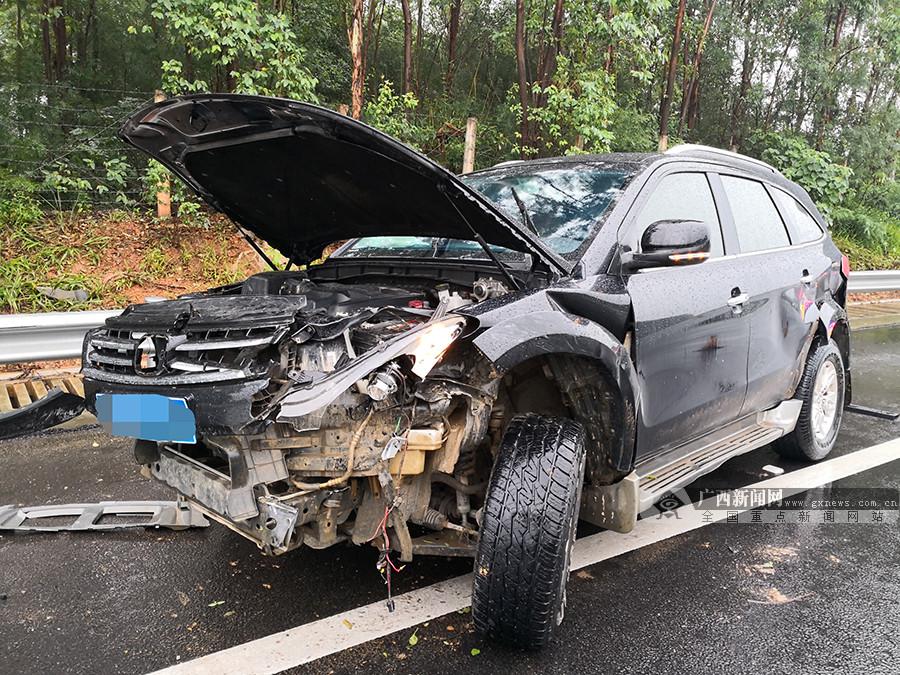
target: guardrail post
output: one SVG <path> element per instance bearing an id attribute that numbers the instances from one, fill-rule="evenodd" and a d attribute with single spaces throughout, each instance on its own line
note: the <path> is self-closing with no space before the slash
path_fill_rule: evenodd
<path id="1" fill-rule="evenodd" d="M 167 219 L 171 217 L 171 207 L 170 184 L 167 173 L 166 178 L 157 183 L 156 202 L 157 217 L 160 219 Z M 160 102 L 165 100 L 166 96 L 164 92 L 160 90 L 156 90 L 154 94 L 154 102 Z"/>
<path id="2" fill-rule="evenodd" d="M 477 117 L 468 117 L 466 123 L 464 150 L 463 160 L 462 173 L 470 173 L 474 170 L 477 127 Z"/>

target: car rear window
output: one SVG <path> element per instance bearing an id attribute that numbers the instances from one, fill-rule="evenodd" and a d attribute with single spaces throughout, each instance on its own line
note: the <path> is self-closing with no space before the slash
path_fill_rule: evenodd
<path id="1" fill-rule="evenodd" d="M 741 252 L 745 253 L 787 246 L 791 243 L 778 211 L 762 183 L 752 180 L 725 175 L 721 175 L 721 179 L 730 205 L 736 229 Z"/>
<path id="2" fill-rule="evenodd" d="M 779 189 L 773 187 L 771 191 L 783 216 L 790 221 L 795 241 L 792 243 L 799 244 L 814 241 L 822 235 L 822 230 L 814 219 L 796 199 Z"/>

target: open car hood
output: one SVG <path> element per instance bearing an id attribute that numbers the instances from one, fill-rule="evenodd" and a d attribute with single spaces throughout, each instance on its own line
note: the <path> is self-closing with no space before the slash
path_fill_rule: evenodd
<path id="1" fill-rule="evenodd" d="M 531 254 L 562 273 L 570 266 L 530 231 L 507 218 L 481 196 L 460 182 L 454 175 L 422 155 L 381 132 L 348 117 L 320 107 L 284 99 L 244 95 L 206 94 L 176 97 L 140 110 L 127 119 L 119 136 L 166 166 L 195 190 L 205 201 L 300 265 L 319 258 L 325 245 L 339 240 L 378 235 L 434 236 L 473 240 L 473 230 L 488 243 Z"/>

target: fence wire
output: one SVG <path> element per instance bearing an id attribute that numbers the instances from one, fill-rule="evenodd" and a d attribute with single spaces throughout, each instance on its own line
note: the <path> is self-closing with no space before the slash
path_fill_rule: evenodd
<path id="1" fill-rule="evenodd" d="M 28 82 L 0 82 L 0 199 L 9 197 L 14 193 L 27 192 L 48 208 L 119 208 L 133 205 L 152 192 L 148 187 L 148 159 L 141 153 L 120 141 L 115 134 L 129 114 L 153 101 L 153 92 L 105 87 L 88 87 Z"/>

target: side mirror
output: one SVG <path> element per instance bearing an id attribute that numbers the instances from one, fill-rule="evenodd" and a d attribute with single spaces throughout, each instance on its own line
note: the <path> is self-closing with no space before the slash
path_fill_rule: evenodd
<path id="1" fill-rule="evenodd" d="M 660 220 L 649 225 L 641 237 L 641 252 L 626 251 L 622 252 L 622 266 L 628 270 L 701 263 L 709 258 L 711 249 L 709 227 L 706 223 L 694 220 Z"/>

